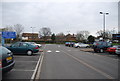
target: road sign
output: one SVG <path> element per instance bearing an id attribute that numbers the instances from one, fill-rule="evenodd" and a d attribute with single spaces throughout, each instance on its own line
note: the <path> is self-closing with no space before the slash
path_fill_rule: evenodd
<path id="1" fill-rule="evenodd" d="M 120 34 L 113 34 L 113 40 L 120 40 Z"/>
<path id="2" fill-rule="evenodd" d="M 12 38 L 16 38 L 16 32 L 2 32 L 2 37 L 6 39 Z"/>

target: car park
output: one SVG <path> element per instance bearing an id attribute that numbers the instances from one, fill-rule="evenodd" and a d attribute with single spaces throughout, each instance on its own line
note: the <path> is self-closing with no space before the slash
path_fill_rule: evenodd
<path id="1" fill-rule="evenodd" d="M 107 48 L 106 52 L 107 51 L 109 53 L 115 53 L 116 49 L 119 47 L 120 47 L 119 45 L 114 45 L 114 46 Z"/>
<path id="2" fill-rule="evenodd" d="M 28 43 L 38 46 L 39 48 L 43 46 L 40 44 L 38 44 L 34 42 L 25 42 Z"/>
<path id="3" fill-rule="evenodd" d="M 32 44 L 24 42 L 17 42 L 13 44 L 7 47 L 7 48 L 13 52 L 15 54 L 22 54 L 33 55 L 31 54 L 35 53 L 39 52 L 39 50 L 38 46 L 36 46 Z"/>
<path id="4" fill-rule="evenodd" d="M 116 49 L 115 53 L 118 55 L 120 55 L 120 47 L 119 45 Z"/>
<path id="5" fill-rule="evenodd" d="M 0 46 L 0 57 L 1 55 L 0 60 L 0 69 L 2 69 L 2 72 L 3 74 L 10 71 L 11 69 L 12 71 L 13 66 L 14 68 L 15 63 L 13 55 L 11 51 L 6 48 L 2 46 Z"/>
<path id="6" fill-rule="evenodd" d="M 94 52 L 105 52 L 107 49 L 108 48 L 112 46 L 111 42 L 103 41 L 98 41 L 94 42 L 93 46 Z"/>
<path id="7" fill-rule="evenodd" d="M 79 43 L 75 43 L 74 46 L 76 48 L 86 48 L 90 47 L 89 44 Z"/>

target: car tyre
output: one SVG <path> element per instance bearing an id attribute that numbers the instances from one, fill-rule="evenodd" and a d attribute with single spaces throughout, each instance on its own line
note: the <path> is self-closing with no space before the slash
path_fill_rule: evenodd
<path id="1" fill-rule="evenodd" d="M 100 53 L 103 53 L 105 51 L 102 49 L 100 49 Z"/>
<path id="2" fill-rule="evenodd" d="M 27 55 L 31 56 L 33 53 L 31 50 L 28 50 L 27 53 Z"/>
<path id="3" fill-rule="evenodd" d="M 96 54 L 98 52 L 95 48 L 94 51 Z"/>
<path id="4" fill-rule="evenodd" d="M 86 48 L 89 48 L 89 46 L 86 46 Z"/>

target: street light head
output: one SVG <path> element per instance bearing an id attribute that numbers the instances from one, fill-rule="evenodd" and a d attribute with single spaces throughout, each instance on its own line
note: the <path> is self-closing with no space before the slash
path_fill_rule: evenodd
<path id="1" fill-rule="evenodd" d="M 109 13 L 106 13 L 107 16 Z"/>
<path id="2" fill-rule="evenodd" d="M 100 14 L 103 14 L 103 12 L 100 12 Z"/>

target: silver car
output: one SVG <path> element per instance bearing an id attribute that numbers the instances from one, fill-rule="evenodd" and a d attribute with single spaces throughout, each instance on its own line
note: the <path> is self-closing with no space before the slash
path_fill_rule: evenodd
<path id="1" fill-rule="evenodd" d="M 116 47 L 116 54 L 120 55 L 120 47 L 119 45 L 117 49 Z"/>

